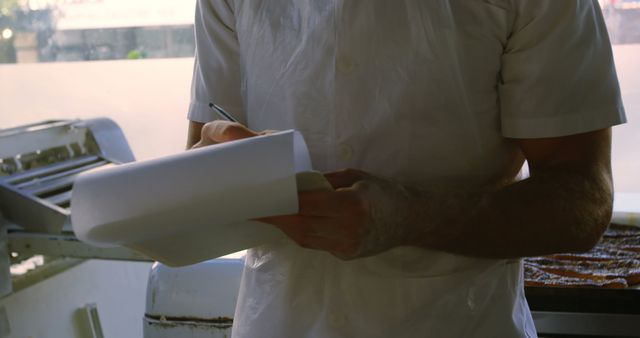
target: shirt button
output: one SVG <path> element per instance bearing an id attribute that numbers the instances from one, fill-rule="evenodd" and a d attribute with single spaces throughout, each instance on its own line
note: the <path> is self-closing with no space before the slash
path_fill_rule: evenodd
<path id="1" fill-rule="evenodd" d="M 352 158 L 353 154 L 353 148 L 350 146 L 346 144 L 341 144 L 340 146 L 339 144 L 337 151 L 337 155 L 338 159 L 342 161 L 346 161 Z"/>
<path id="2" fill-rule="evenodd" d="M 337 67 L 337 69 L 341 72 L 345 74 L 348 74 L 352 72 L 355 68 L 355 64 L 353 60 L 348 57 L 343 56 L 338 58 Z"/>

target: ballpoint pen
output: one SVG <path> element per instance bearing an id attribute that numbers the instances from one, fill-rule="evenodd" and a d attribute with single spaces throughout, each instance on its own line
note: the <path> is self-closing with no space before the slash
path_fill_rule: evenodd
<path id="1" fill-rule="evenodd" d="M 236 119 L 229 113 L 222 108 L 217 105 L 213 103 L 209 103 L 209 107 L 215 111 L 225 120 L 238 123 L 238 120 Z"/>

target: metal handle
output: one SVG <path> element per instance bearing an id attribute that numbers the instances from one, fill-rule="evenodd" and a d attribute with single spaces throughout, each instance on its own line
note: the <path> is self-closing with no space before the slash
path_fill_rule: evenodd
<path id="1" fill-rule="evenodd" d="M 93 304 L 88 304 L 83 308 L 85 316 L 89 328 L 90 338 L 104 338 L 96 303 L 91 303 Z"/>

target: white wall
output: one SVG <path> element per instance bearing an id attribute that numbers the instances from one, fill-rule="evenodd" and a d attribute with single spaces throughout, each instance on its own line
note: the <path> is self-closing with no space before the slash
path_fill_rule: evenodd
<path id="1" fill-rule="evenodd" d="M 0 129 L 48 119 L 65 119 L 99 117 L 108 117 L 120 124 L 137 158 L 144 159 L 182 151 L 186 143 L 187 113 L 193 64 L 193 58 L 133 60 L 0 65 Z"/>
<path id="2" fill-rule="evenodd" d="M 137 157 L 143 159 L 181 151 L 185 145 L 187 122 L 186 118 L 193 62 L 192 58 L 174 59 L 132 60 L 34 64 L 0 65 L 0 128 L 55 118 L 83 118 L 100 116 L 110 117 L 121 125 Z M 640 44 L 632 45 L 614 45 L 614 51 L 623 97 L 630 123 L 614 128 L 613 169 L 616 190 L 620 192 L 640 192 L 640 159 L 636 148 L 640 141 L 640 125 L 636 122 L 640 117 L 640 63 L 636 61 L 640 56 Z"/>

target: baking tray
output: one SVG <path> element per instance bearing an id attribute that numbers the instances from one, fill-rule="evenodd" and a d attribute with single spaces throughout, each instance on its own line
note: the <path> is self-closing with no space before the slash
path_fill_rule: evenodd
<path id="1" fill-rule="evenodd" d="M 623 314 L 640 315 L 640 284 L 622 289 L 617 289 L 578 287 L 547 287 L 537 286 L 525 287 L 525 292 L 528 303 L 532 311 L 557 312 L 590 313 Z M 640 226 L 640 194 L 616 194 L 614 205 L 613 223 Z"/>

